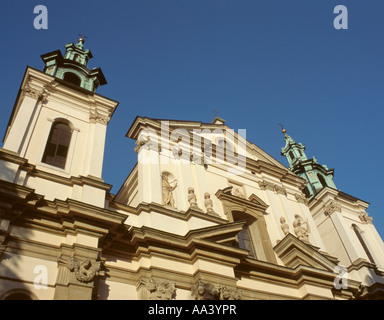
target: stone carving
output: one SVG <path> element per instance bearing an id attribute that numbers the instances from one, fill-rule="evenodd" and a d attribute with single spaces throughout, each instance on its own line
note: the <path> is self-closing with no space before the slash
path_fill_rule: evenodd
<path id="1" fill-rule="evenodd" d="M 42 93 L 42 91 L 39 91 L 30 87 L 29 84 L 27 84 L 24 89 L 23 91 L 25 95 L 26 96 L 30 97 L 34 99 L 39 100 Z"/>
<path id="2" fill-rule="evenodd" d="M 95 110 L 96 111 L 90 111 L 89 119 L 90 123 L 100 123 L 106 125 L 108 124 L 109 120 L 110 119 L 106 116 L 104 116 L 99 113 Z"/>
<path id="3" fill-rule="evenodd" d="M 138 139 L 135 144 L 136 144 L 136 148 L 135 146 L 134 151 L 138 153 L 141 147 L 145 145 L 150 141 L 150 137 L 148 136 L 144 139 Z"/>
<path id="4" fill-rule="evenodd" d="M 176 291 L 176 289 L 175 284 L 164 280 L 156 280 L 152 278 L 147 282 L 144 282 L 146 286 L 146 288 L 149 292 L 149 299 L 152 300 L 171 300 L 175 297 Z"/>
<path id="5" fill-rule="evenodd" d="M 368 223 L 372 223 L 373 219 L 371 216 L 370 218 L 367 212 L 362 212 L 359 216 L 360 220 L 364 223 L 366 224 Z"/>
<path id="6" fill-rule="evenodd" d="M 195 300 L 242 300 L 242 294 L 241 290 L 237 289 L 238 288 L 216 285 L 209 282 L 204 282 L 200 280 L 196 285 L 192 287 L 192 294 Z"/>
<path id="7" fill-rule="evenodd" d="M 102 262 L 97 262 L 94 260 L 87 258 L 81 261 L 77 260 L 73 256 L 69 262 L 68 260 L 67 266 L 70 271 L 74 272 L 75 276 L 76 279 L 80 282 L 84 283 L 88 283 L 94 280 L 95 277 L 98 273 L 100 269 L 101 263 Z"/>
<path id="8" fill-rule="evenodd" d="M 210 199 L 210 195 L 207 191 L 204 195 L 204 204 L 207 211 L 207 213 L 214 213 L 213 206 L 213 202 L 211 198 Z"/>
<path id="9" fill-rule="evenodd" d="M 283 232 L 285 236 L 286 235 L 290 233 L 289 229 L 289 225 L 286 223 L 286 219 L 283 217 L 280 218 L 281 228 Z"/>
<path id="10" fill-rule="evenodd" d="M 306 222 L 303 223 L 301 217 L 297 215 L 295 216 L 295 220 L 293 223 L 294 231 L 297 238 L 303 241 L 309 242 L 309 237 L 310 229 L 308 223 Z M 306 224 L 306 227 L 304 227 L 304 224 Z"/>
<path id="11" fill-rule="evenodd" d="M 278 194 L 282 194 L 286 196 L 287 196 L 287 193 L 284 187 L 280 186 L 276 184 L 275 184 L 273 188 L 274 188 L 274 191 Z"/>
<path id="12" fill-rule="evenodd" d="M 173 194 L 174 189 L 177 187 L 177 181 L 174 186 L 172 186 L 168 179 L 168 176 L 164 174 L 162 176 L 162 189 L 163 201 L 163 205 L 175 208 L 175 203 L 174 199 Z"/>
<path id="13" fill-rule="evenodd" d="M 341 212 L 341 204 L 338 202 L 334 200 L 332 202 L 325 207 L 325 212 L 329 215 L 337 211 L 337 212 Z"/>
<path id="14" fill-rule="evenodd" d="M 269 190 L 274 191 L 274 184 L 266 181 L 264 180 L 260 181 L 258 181 L 258 183 L 261 189 L 264 190 Z"/>
<path id="15" fill-rule="evenodd" d="M 236 288 L 224 286 L 222 286 L 220 292 L 221 290 L 220 300 L 242 300 L 242 291 Z"/>
<path id="16" fill-rule="evenodd" d="M 232 194 L 235 196 L 245 199 L 245 195 L 244 194 L 241 190 L 240 187 L 233 187 Z"/>
<path id="17" fill-rule="evenodd" d="M 282 194 L 286 196 L 287 194 L 286 189 L 282 186 L 277 185 L 270 182 L 264 181 L 266 180 L 260 180 L 262 181 L 258 181 L 258 183 L 261 189 L 264 190 L 268 190 L 273 191 L 278 194 Z"/>
<path id="18" fill-rule="evenodd" d="M 211 283 L 205 283 L 201 281 L 197 281 L 199 282 L 192 288 L 192 295 L 194 296 L 195 300 L 219 300 L 220 296 L 220 292 L 219 288 Z"/>
<path id="19" fill-rule="evenodd" d="M 297 201 L 306 205 L 308 205 L 309 201 L 305 196 L 304 194 L 300 194 L 296 193 L 295 196 L 295 197 Z"/>
<path id="20" fill-rule="evenodd" d="M 193 187 L 189 187 L 188 190 L 188 201 L 190 205 L 190 208 L 195 208 L 199 207 L 197 205 L 197 200 L 196 196 L 194 192 L 194 188 Z"/>

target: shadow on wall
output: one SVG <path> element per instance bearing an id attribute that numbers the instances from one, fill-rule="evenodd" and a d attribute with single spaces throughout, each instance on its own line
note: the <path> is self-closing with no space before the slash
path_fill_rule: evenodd
<path id="1" fill-rule="evenodd" d="M 34 280 L 37 276 L 32 268 L 29 273 L 28 267 L 23 262 L 20 253 L 23 239 L 27 239 L 30 231 L 25 227 L 18 232 L 17 236 L 11 234 L 13 227 L 19 224 L 23 215 L 28 208 L 25 196 L 17 185 L 12 182 L 18 177 L 15 173 L 18 166 L 14 166 L 10 164 L 0 161 L 0 300 L 34 300 L 38 299 L 34 292 Z"/>

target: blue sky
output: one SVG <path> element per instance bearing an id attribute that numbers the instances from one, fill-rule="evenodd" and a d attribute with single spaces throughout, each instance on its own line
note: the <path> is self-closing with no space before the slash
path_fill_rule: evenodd
<path id="1" fill-rule="evenodd" d="M 370 203 L 369 211 L 380 234 L 384 236 L 384 198 L 380 187 L 384 177 L 382 166 L 383 160 L 384 46 L 382 36 L 384 28 L 384 2 L 380 0 L 357 1 L 353 0 L 274 0 L 198 0 L 52 1 L 4 1 L 1 5 L 2 15 L 0 23 L 2 74 L 1 81 L 1 109 L 0 130 L 4 133 L 26 65 L 40 69 L 44 66 L 39 55 L 59 49 L 63 52 L 65 43 L 76 42 L 79 32 L 88 35 L 85 45 L 94 55 L 89 67 L 101 67 L 109 83 L 97 92 L 121 102 L 108 128 L 103 179 L 113 185 L 116 193 L 135 163 L 134 143 L 124 136 L 137 115 L 151 117 L 212 122 L 215 110 L 234 130 L 247 129 L 247 139 L 256 144 L 285 165 L 287 161 L 279 153 L 284 144 L 279 123 L 283 123 L 291 136 L 307 146 L 307 157 L 315 156 L 320 163 L 335 169 L 335 184 L 340 190 Z M 33 28 L 34 6 L 44 4 L 48 10 L 48 30 L 37 30 Z M 333 10 L 336 5 L 345 5 L 348 9 L 348 30 L 336 30 L 333 26 L 334 15 Z"/>

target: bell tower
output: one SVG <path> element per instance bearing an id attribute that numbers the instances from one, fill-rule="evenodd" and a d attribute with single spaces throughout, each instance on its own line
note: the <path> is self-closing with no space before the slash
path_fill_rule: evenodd
<path id="1" fill-rule="evenodd" d="M 45 65 L 43 71 L 28 66 L 21 84 L 3 141 L 4 145 L 1 150 L 3 157 L 0 156 L 0 169 L 4 168 L 7 174 L 3 179 L 30 187 L 43 194 L 57 198 L 57 189 L 62 190 L 60 198 L 64 199 L 71 198 L 101 206 L 105 205 L 105 192 L 111 188 L 102 181 L 102 170 L 107 125 L 119 103 L 96 93 L 98 87 L 107 83 L 105 78 L 100 68 L 89 69 L 87 65 L 89 60 L 93 57 L 90 50 L 84 48 L 84 39 L 80 38 L 77 44 L 70 43 L 65 46 L 66 50 L 63 56 L 59 50 L 48 53 L 41 56 Z M 8 162 L 4 162 L 5 157 Z"/>
<path id="2" fill-rule="evenodd" d="M 84 38 L 80 37 L 77 44 L 71 43 L 65 45 L 66 51 L 63 57 L 59 50 L 48 53 L 41 56 L 45 64 L 44 71 L 47 74 L 63 80 L 73 85 L 90 91 L 95 92 L 98 87 L 107 83 L 105 78 L 100 68 L 89 69 L 87 66 L 88 62 L 93 56 L 89 49 L 84 49 Z"/>
<path id="3" fill-rule="evenodd" d="M 312 159 L 308 159 L 305 153 L 305 145 L 298 143 L 288 135 L 286 129 L 283 128 L 282 131 L 286 145 L 281 150 L 281 155 L 287 158 L 289 165 L 289 169 L 307 181 L 307 186 L 304 191 L 307 198 L 311 198 L 323 188 L 328 187 L 335 189 L 337 189 L 333 181 L 334 170 L 329 168 L 325 165 L 320 165 L 314 157 Z"/>

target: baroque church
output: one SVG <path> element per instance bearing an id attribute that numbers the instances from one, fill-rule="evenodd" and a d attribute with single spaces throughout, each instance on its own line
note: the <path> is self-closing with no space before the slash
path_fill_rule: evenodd
<path id="1" fill-rule="evenodd" d="M 92 55 L 80 37 L 79 42 L 66 44 L 64 56 L 60 50 L 41 55 L 45 65 L 43 71 L 27 66 L 3 139 L 3 146 L 0 150 L 0 299 L 59 300 L 79 299 L 96 300 L 237 300 L 290 299 L 359 300 L 384 298 L 384 244 L 367 212 L 368 203 L 337 189 L 333 177 L 333 170 L 306 156 L 305 146 L 297 142 L 283 128 L 281 156 L 288 161 L 288 168 L 228 127 L 223 119 L 217 117 L 210 123 L 194 121 L 163 120 L 137 116 L 125 136 L 137 142 L 131 156 L 137 156 L 136 164 L 117 193 L 111 194 L 112 186 L 101 179 L 107 126 L 118 105 L 116 101 L 96 93 L 98 87 L 107 83 L 101 68 L 88 69 L 87 64 Z"/>

